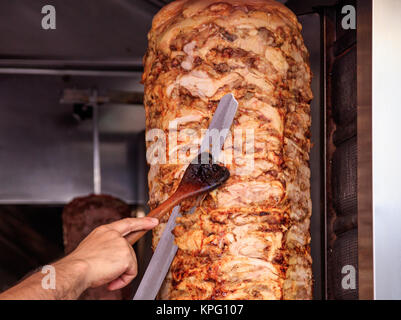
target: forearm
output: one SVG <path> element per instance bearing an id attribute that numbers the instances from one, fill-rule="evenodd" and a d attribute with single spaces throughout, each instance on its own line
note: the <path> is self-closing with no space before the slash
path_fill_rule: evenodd
<path id="1" fill-rule="evenodd" d="M 44 288 L 42 281 L 46 275 L 39 272 L 35 273 L 15 286 L 6 291 L 0 295 L 0 300 L 66 300 L 77 299 L 88 286 L 86 282 L 85 277 L 87 267 L 84 262 L 67 257 L 51 265 L 55 268 L 55 288 Z"/>
<path id="2" fill-rule="evenodd" d="M 44 279 L 48 275 L 38 272 L 25 279 L 15 286 L 0 295 L 0 300 L 59 300 L 76 299 L 88 288 L 95 288 L 107 284 L 109 290 L 117 290 L 123 288 L 134 279 L 137 273 L 137 263 L 134 249 L 125 238 L 129 233 L 145 230 L 149 230 L 158 224 L 158 220 L 153 218 L 126 218 L 97 228 L 90 233 L 79 245 L 75 250 L 66 257 L 53 264 L 55 273 L 54 286 L 49 285 Z"/>

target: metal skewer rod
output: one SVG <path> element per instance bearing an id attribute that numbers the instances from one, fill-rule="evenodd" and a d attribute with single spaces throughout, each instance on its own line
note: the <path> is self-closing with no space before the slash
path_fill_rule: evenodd
<path id="1" fill-rule="evenodd" d="M 99 137 L 99 125 L 98 121 L 99 115 L 99 107 L 97 102 L 97 98 L 98 94 L 97 90 L 93 90 L 91 97 L 91 104 L 93 108 L 93 172 L 94 194 L 99 195 L 101 192 L 101 167 L 100 158 Z"/>

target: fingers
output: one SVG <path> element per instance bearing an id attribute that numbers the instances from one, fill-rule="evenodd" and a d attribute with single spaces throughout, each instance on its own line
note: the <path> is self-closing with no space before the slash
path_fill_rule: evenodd
<path id="1" fill-rule="evenodd" d="M 107 225 L 107 227 L 112 229 L 118 232 L 123 236 L 124 236 L 132 232 L 140 230 L 148 230 L 153 228 L 158 225 L 159 222 L 158 219 L 147 217 L 143 218 L 128 218 L 117 221 L 114 222 Z"/>
<path id="2" fill-rule="evenodd" d="M 136 277 L 137 273 L 137 265 L 136 256 L 134 250 L 130 246 L 131 256 L 132 258 L 128 268 L 127 269 L 124 274 L 120 275 L 119 277 L 108 284 L 108 290 L 112 291 L 120 289 L 126 286 L 127 285 Z"/>
<path id="3" fill-rule="evenodd" d="M 108 290 L 112 291 L 121 289 L 128 285 L 135 277 L 135 275 L 122 274 L 119 278 L 118 278 L 114 280 L 107 286 Z"/>
<path id="4" fill-rule="evenodd" d="M 146 231 L 140 231 L 136 232 L 126 235 L 125 238 L 127 240 L 130 245 L 134 245 L 138 240 L 146 234 Z"/>

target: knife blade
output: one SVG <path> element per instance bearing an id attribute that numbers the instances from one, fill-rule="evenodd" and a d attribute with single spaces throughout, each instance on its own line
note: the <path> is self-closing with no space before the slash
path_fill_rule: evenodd
<path id="1" fill-rule="evenodd" d="M 154 300 L 159 290 L 166 275 L 168 269 L 175 255 L 178 248 L 174 243 L 174 236 L 172 232 L 176 225 L 176 219 L 180 214 L 180 206 L 176 206 L 173 210 L 163 232 L 155 251 L 138 288 L 133 300 Z"/>
<path id="2" fill-rule="evenodd" d="M 176 219 L 180 214 L 180 206 L 176 206 L 173 210 L 171 214 L 153 255 L 134 297 L 133 300 L 154 300 L 160 288 L 178 249 L 174 242 L 174 238 L 172 231 L 176 225 Z M 231 93 L 226 95 L 221 99 L 212 119 L 207 132 L 201 144 L 200 152 L 210 152 L 215 160 L 217 160 L 229 131 L 238 108 L 238 103 Z M 217 143 L 214 134 L 218 134 L 219 139 Z M 190 213 L 195 212 L 195 207 L 191 209 Z"/>
<path id="3" fill-rule="evenodd" d="M 224 95 L 220 101 L 207 131 L 203 139 L 200 150 L 200 153 L 206 154 L 207 152 L 211 153 L 214 161 L 217 161 L 219 156 L 221 152 L 225 141 L 229 132 L 238 108 L 238 103 L 232 93 Z M 205 160 L 207 164 L 208 159 L 202 159 L 202 163 Z M 216 136 L 219 139 L 216 142 Z"/>

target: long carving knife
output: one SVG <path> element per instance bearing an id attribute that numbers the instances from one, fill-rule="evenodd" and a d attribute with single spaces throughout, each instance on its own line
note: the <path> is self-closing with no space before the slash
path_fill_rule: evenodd
<path id="1" fill-rule="evenodd" d="M 178 248 L 174 243 L 174 236 L 172 232 L 176 225 L 175 219 L 180 215 L 180 206 L 176 206 L 173 210 L 163 232 L 155 251 L 138 288 L 133 300 L 154 300 L 162 284 L 164 279 Z"/>
<path id="2" fill-rule="evenodd" d="M 172 231 L 176 225 L 176 219 L 180 214 L 180 206 L 176 206 L 173 210 L 168 221 L 154 253 L 134 297 L 134 300 L 154 300 L 159 290 L 178 249 L 174 242 L 174 238 Z M 213 159 L 217 160 L 233 122 L 238 107 L 238 103 L 232 94 L 227 94 L 221 100 L 214 114 L 207 133 L 204 138 L 201 145 L 200 152 L 209 151 L 212 155 Z M 213 134 L 218 134 L 218 141 L 213 138 Z M 195 211 L 195 208 L 192 208 L 191 213 Z"/>

